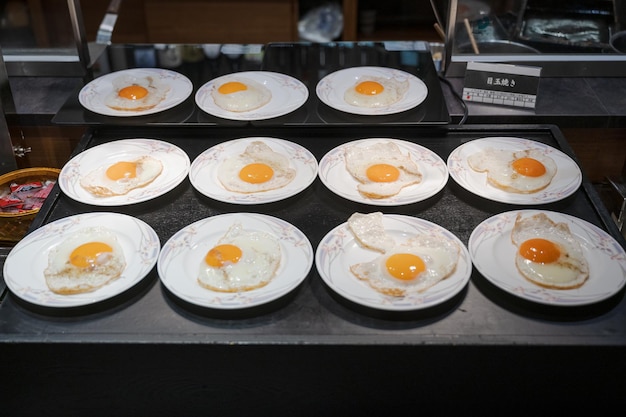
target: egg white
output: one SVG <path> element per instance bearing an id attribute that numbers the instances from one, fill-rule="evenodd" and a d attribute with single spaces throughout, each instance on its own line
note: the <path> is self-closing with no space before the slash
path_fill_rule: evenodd
<path id="1" fill-rule="evenodd" d="M 348 227 L 361 246 L 383 253 L 385 253 L 396 245 L 395 241 L 386 231 L 383 224 L 383 212 L 373 212 L 368 214 L 358 213 L 353 213 L 349 218 L 347 222 Z"/>
<path id="2" fill-rule="evenodd" d="M 281 252 L 280 245 L 276 237 L 268 233 L 255 230 L 247 230 L 239 223 L 234 223 L 216 245 L 223 244 L 231 244 L 240 248 L 242 252 L 241 259 L 235 263 L 228 263 L 220 267 L 215 267 L 208 265 L 203 257 L 199 265 L 197 281 L 202 287 L 219 292 L 237 292 L 248 291 L 262 287 L 268 284 L 276 274 L 281 261 Z"/>
<path id="3" fill-rule="evenodd" d="M 529 260 L 520 255 L 519 250 L 516 252 L 515 263 L 518 270 L 528 280 L 543 287 L 554 289 L 571 289 L 581 287 L 589 277 L 589 267 L 580 243 L 570 230 L 566 223 L 555 223 L 543 212 L 524 218 L 520 213 L 517 217 L 511 235 L 512 243 L 518 247 L 524 242 L 533 238 L 540 238 L 548 240 L 559 246 L 560 256 L 555 262 L 547 263 L 540 263 Z"/>
<path id="4" fill-rule="evenodd" d="M 104 104 L 113 109 L 123 111 L 143 111 L 153 108 L 165 99 L 170 89 L 170 86 L 151 76 L 137 76 L 126 74 L 112 79 L 113 91 L 104 98 Z M 119 95 L 120 90 L 131 85 L 138 85 L 148 90 L 148 94 L 142 98 L 136 99 L 129 99 Z"/>
<path id="5" fill-rule="evenodd" d="M 470 168 L 478 172 L 487 172 L 487 179 L 488 183 L 498 188 L 508 192 L 521 193 L 532 193 L 537 192 L 545 188 L 549 185 L 556 174 L 558 169 L 554 160 L 541 151 L 536 149 L 532 149 L 517 151 L 489 148 L 482 151 L 469 155 L 467 161 Z M 512 164 L 514 161 L 523 157 L 532 158 L 542 163 L 547 170 L 543 175 L 536 177 L 526 176 L 518 173 L 513 169 Z"/>
<path id="6" fill-rule="evenodd" d="M 263 141 L 253 141 L 247 145 L 243 153 L 235 155 L 224 160 L 217 170 L 217 175 L 220 182 L 227 190 L 240 193 L 252 193 L 268 191 L 284 187 L 292 181 L 296 175 L 296 170 L 290 167 L 290 163 L 288 157 L 280 153 L 275 151 Z M 262 163 L 271 167 L 273 171 L 273 176 L 267 181 L 260 183 L 252 183 L 242 180 L 239 175 L 240 171 L 246 166 L 253 163 Z"/>
<path id="7" fill-rule="evenodd" d="M 104 197 L 120 195 L 124 195 L 135 189 L 143 187 L 153 182 L 162 172 L 163 166 L 161 161 L 148 155 L 145 155 L 134 159 L 127 160 L 127 162 L 135 162 L 137 165 L 136 176 L 131 178 L 123 178 L 116 180 L 111 179 L 106 175 L 106 171 L 112 164 L 103 165 L 91 171 L 79 180 L 80 184 L 85 190 L 98 197 Z"/>
<path id="8" fill-rule="evenodd" d="M 353 106 L 369 108 L 374 108 L 387 107 L 401 100 L 409 88 L 409 84 L 408 80 L 399 81 L 398 79 L 372 76 L 361 76 L 357 82 L 345 91 L 344 97 L 345 102 Z M 372 95 L 359 93 L 356 88 L 359 84 L 366 81 L 371 81 L 379 83 L 384 87 L 381 93 Z"/>
<path id="9" fill-rule="evenodd" d="M 48 265 L 44 272 L 46 283 L 50 290 L 56 293 L 65 295 L 90 292 L 98 289 L 120 277 L 126 266 L 125 256 L 115 234 L 107 228 L 101 227 L 90 227 L 76 231 L 63 240 L 48 253 Z M 110 246 L 114 250 L 99 257 L 93 265 L 84 268 L 78 267 L 70 263 L 70 256 L 73 250 L 79 246 L 90 242 L 101 242 Z"/>
<path id="10" fill-rule="evenodd" d="M 423 292 L 449 276 L 455 271 L 459 256 L 459 247 L 455 242 L 436 236 L 417 235 L 412 237 L 406 241 L 395 246 L 373 260 L 351 265 L 350 270 L 357 278 L 365 282 L 373 289 L 383 294 L 396 297 L 400 297 Z M 395 254 L 403 254 L 403 253 L 416 255 L 420 257 L 425 265 L 426 269 L 412 280 L 400 280 L 391 275 L 386 266 L 387 259 Z"/>
<path id="11" fill-rule="evenodd" d="M 377 199 L 390 197 L 396 195 L 404 188 L 408 186 L 420 183 L 422 179 L 422 175 L 416 162 L 411 159 L 409 155 L 404 155 L 398 145 L 389 141 L 387 142 L 378 142 L 370 144 L 357 144 L 346 147 L 344 155 L 345 159 L 346 168 L 351 175 L 359 182 L 357 189 L 361 195 L 367 198 Z M 400 174 L 399 178 L 395 181 L 391 182 L 376 182 L 369 179 L 366 173 L 368 168 L 376 164 L 386 164 L 394 166 L 399 170 Z"/>
<path id="12" fill-rule="evenodd" d="M 216 105 L 225 110 L 233 112 L 245 112 L 257 109 L 269 103 L 272 97 L 271 91 L 264 85 L 254 80 L 241 77 L 228 77 L 222 82 L 211 90 L 211 95 Z M 223 94 L 219 92 L 219 87 L 228 82 L 239 82 L 246 85 L 247 89 L 227 94 Z"/>

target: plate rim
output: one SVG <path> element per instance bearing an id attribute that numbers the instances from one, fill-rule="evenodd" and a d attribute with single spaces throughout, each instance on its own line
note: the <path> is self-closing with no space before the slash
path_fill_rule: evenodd
<path id="1" fill-rule="evenodd" d="M 318 81 L 315 88 L 317 98 L 323 103 L 333 109 L 349 114 L 371 116 L 396 114 L 411 110 L 420 105 L 427 99 L 429 91 L 425 82 L 417 76 L 404 70 L 398 68 L 366 65 L 339 69 L 328 74 Z M 373 108 L 364 108 L 341 103 L 338 104 L 330 100 L 322 92 L 327 86 L 329 82 L 340 76 L 358 71 L 382 73 L 388 72 L 392 74 L 386 78 L 391 78 L 396 73 L 415 83 L 421 94 L 415 99 L 415 103 L 410 105 L 401 106 L 397 108 L 389 107 Z M 401 103 L 404 99 L 395 104 Z"/>
<path id="2" fill-rule="evenodd" d="M 579 189 L 582 184 L 582 170 L 575 160 L 561 150 L 550 145 L 533 139 L 513 136 L 494 136 L 492 137 L 482 137 L 471 140 L 460 145 L 453 149 L 449 155 L 446 162 L 450 176 L 460 186 L 467 191 L 482 198 L 500 203 L 522 205 L 528 206 L 553 203 L 567 198 L 575 193 Z M 466 182 L 463 178 L 459 177 L 455 164 L 460 164 L 459 168 L 473 175 L 485 177 L 485 187 L 497 193 L 501 191 L 488 184 L 486 178 L 486 174 L 473 172 L 470 167 L 465 167 L 466 161 L 458 162 L 456 160 L 465 147 L 477 141 L 487 143 L 496 140 L 505 140 L 517 143 L 523 146 L 523 149 L 534 149 L 529 146 L 524 146 L 524 144 L 537 144 L 534 148 L 549 149 L 570 164 L 572 169 L 576 169 L 577 173 L 575 179 L 566 189 L 571 189 L 569 193 L 555 194 L 554 197 L 542 200 L 532 200 L 532 198 L 548 191 L 555 186 L 551 185 L 536 193 L 522 194 L 524 193 L 507 193 L 502 190 L 501 197 L 489 195 L 486 193 L 481 193 L 480 189 L 476 189 Z"/>
<path id="3" fill-rule="evenodd" d="M 102 207 L 111 207 L 131 205 L 140 203 L 157 198 L 171 191 L 183 182 L 188 175 L 191 163 L 188 154 L 180 147 L 164 140 L 148 138 L 133 137 L 133 138 L 118 139 L 107 142 L 88 148 L 71 158 L 62 168 L 59 174 L 59 186 L 62 192 L 70 198 L 81 203 Z M 123 197 L 128 197 L 133 194 L 132 190 L 127 194 L 120 196 L 103 197 L 101 201 L 95 197 L 89 198 L 83 198 L 67 188 L 66 184 L 66 178 L 70 177 L 70 171 L 76 166 L 80 166 L 81 160 L 97 150 L 102 150 L 106 148 L 127 144 L 137 146 L 141 145 L 144 143 L 151 143 L 158 146 L 165 146 L 174 152 L 168 152 L 181 158 L 184 165 L 182 169 L 175 178 L 171 179 L 171 184 L 160 192 L 153 195 L 146 195 L 140 199 L 133 200 Z M 150 189 L 151 183 L 140 189 L 143 192 Z"/>
<path id="4" fill-rule="evenodd" d="M 82 107 L 96 114 L 112 117 L 119 117 L 124 118 L 150 115 L 169 110 L 179 105 L 189 98 L 193 91 L 193 84 L 187 76 L 171 69 L 161 68 L 142 67 L 140 68 L 128 68 L 104 74 L 92 80 L 81 88 L 78 94 L 78 100 Z M 185 87 L 184 93 L 170 104 L 163 107 L 158 107 L 162 102 L 150 109 L 136 112 L 129 112 L 108 108 L 104 103 L 102 110 L 95 108 L 88 103 L 85 98 L 86 93 L 95 88 L 98 84 L 125 73 L 134 73 L 139 73 L 143 72 L 148 73 L 163 73 L 168 74 L 172 78 L 181 81 L 181 86 Z"/>
<path id="5" fill-rule="evenodd" d="M 181 228 L 172 235 L 163 246 L 157 261 L 157 270 L 160 281 L 172 295 L 190 304 L 204 308 L 228 311 L 249 309 L 267 304 L 286 296 L 304 282 L 312 270 L 315 254 L 309 238 L 297 227 L 291 223 L 281 218 L 261 213 L 243 212 L 233 212 L 220 214 L 203 218 Z M 171 279 L 166 278 L 163 264 L 170 255 L 169 250 L 172 245 L 176 243 L 176 239 L 188 231 L 215 222 L 220 222 L 225 219 L 246 217 L 252 221 L 268 224 L 267 222 L 284 227 L 299 238 L 299 242 L 304 242 L 304 245 L 292 246 L 298 250 L 302 250 L 303 256 L 307 258 L 307 263 L 303 264 L 298 278 L 288 278 L 289 285 L 282 287 L 268 297 L 256 302 L 250 302 L 244 305 L 217 304 L 208 302 L 204 299 L 196 297 L 191 298 L 171 286 Z M 228 293 L 222 293 L 203 288 L 198 283 L 197 287 L 200 294 L 205 292 L 213 294 L 213 299 L 223 297 L 235 297 L 240 294 L 247 295 L 264 291 L 264 287 L 251 291 Z M 229 223 L 223 221 L 223 232 L 227 231 Z M 286 240 L 277 235 L 279 242 L 285 242 Z M 195 279 L 187 275 L 185 279 Z M 276 275 L 273 280 L 277 279 Z"/>
<path id="6" fill-rule="evenodd" d="M 30 233 L 14 246 L 7 256 L 3 268 L 3 275 L 7 286 L 15 296 L 31 304 L 45 307 L 62 309 L 88 306 L 114 298 L 129 290 L 147 277 L 156 265 L 161 248 L 159 236 L 153 228 L 146 222 L 136 217 L 121 213 L 111 212 L 88 212 L 64 217 L 44 225 Z M 149 234 L 150 238 L 146 241 L 153 244 L 152 252 L 145 255 L 150 255 L 144 265 L 139 274 L 126 282 L 117 292 L 98 296 L 98 290 L 88 293 L 76 294 L 82 298 L 72 301 L 72 295 L 63 295 L 54 293 L 48 289 L 42 272 L 42 289 L 49 295 L 43 300 L 35 299 L 24 296 L 16 285 L 18 280 L 11 276 L 11 265 L 18 253 L 31 245 L 45 245 L 40 239 L 47 232 L 54 232 L 54 228 L 64 225 L 68 225 L 60 233 L 71 233 L 82 228 L 81 222 L 88 221 L 92 218 L 97 218 L 100 225 L 103 217 L 111 218 L 111 223 L 115 225 L 115 220 L 125 219 L 136 225 L 142 237 Z M 125 271 L 128 267 L 129 262 L 138 258 L 125 255 L 126 261 Z M 50 250 L 57 245 L 50 243 L 45 251 L 46 257 Z M 106 285 L 110 286 L 122 281 L 118 280 Z M 65 303 L 57 304 L 59 300 L 65 301 Z M 55 303 L 45 300 L 55 300 Z M 54 239 L 53 235 L 47 239 Z"/>
<path id="7" fill-rule="evenodd" d="M 428 200 L 444 189 L 449 179 L 449 171 L 445 160 L 429 148 L 407 140 L 388 137 L 367 137 L 346 142 L 335 147 L 328 151 L 320 160 L 318 164 L 318 176 L 327 189 L 336 195 L 351 201 L 363 204 L 375 206 L 387 206 L 387 207 L 408 205 Z M 424 151 L 435 160 L 443 173 L 440 184 L 428 192 L 425 197 L 420 197 L 416 199 L 410 199 L 401 202 L 395 201 L 401 194 L 407 190 L 410 186 L 403 189 L 397 194 L 391 197 L 380 199 L 369 199 L 361 197 L 357 190 L 355 196 L 337 191 L 337 189 L 323 174 L 323 170 L 331 156 L 335 153 L 340 152 L 346 147 L 351 145 L 368 142 L 377 142 L 390 141 L 396 143 L 399 147 L 407 149 L 411 152 L 418 150 Z M 346 176 L 352 178 L 349 172 L 346 171 Z M 356 189 L 357 180 L 354 180 Z M 421 184 L 416 184 L 413 186 L 418 186 Z M 420 168 L 422 172 L 424 168 Z"/>
<path id="8" fill-rule="evenodd" d="M 433 288 L 457 274 L 461 274 L 454 288 L 438 299 L 418 305 L 398 306 L 391 303 L 376 303 L 366 302 L 343 290 L 338 290 L 330 278 L 326 274 L 322 257 L 323 245 L 336 236 L 350 236 L 346 221 L 334 227 L 322 237 L 315 253 L 316 266 L 319 275 L 326 285 L 335 293 L 353 303 L 369 308 L 377 310 L 395 312 L 422 311 L 443 304 L 461 293 L 469 283 L 473 268 L 471 258 L 467 247 L 456 234 L 438 224 L 428 220 L 413 216 L 401 214 L 383 214 L 383 222 L 385 218 L 393 220 L 414 222 L 419 225 L 435 229 L 450 236 L 459 246 L 459 259 L 464 258 L 466 270 L 461 272 L 457 263 L 457 268 L 451 276 L 430 288 Z M 356 277 L 351 276 L 355 283 L 364 287 L 367 292 L 378 299 L 395 300 L 390 296 L 386 296 L 369 287 L 366 283 L 360 283 Z M 346 245 L 342 245 L 337 251 L 344 253 Z M 345 271 L 346 275 L 350 276 L 350 271 Z M 427 294 L 430 289 L 427 289 L 423 294 Z"/>
<path id="9" fill-rule="evenodd" d="M 577 307 L 595 304 L 608 299 L 623 289 L 626 285 L 626 252 L 610 234 L 599 227 L 581 218 L 565 213 L 547 210 L 527 208 L 502 212 L 489 217 L 484 220 L 475 227 L 470 235 L 468 242 L 468 249 L 475 268 L 488 282 L 505 292 L 524 300 L 538 304 L 552 306 L 560 308 Z M 506 277 L 512 284 L 514 279 L 520 283 L 513 288 L 502 284 L 502 280 L 485 273 L 483 262 L 477 261 L 475 253 L 485 244 L 484 240 L 477 243 L 478 236 L 489 224 L 500 220 L 505 221 L 509 218 L 513 222 L 518 213 L 530 215 L 540 213 L 545 213 L 554 221 L 565 220 L 573 224 L 578 228 L 586 231 L 589 235 L 593 234 L 613 244 L 613 247 L 619 249 L 623 265 L 619 265 L 622 270 L 621 285 L 605 294 L 581 300 L 567 299 L 571 301 L 558 302 L 559 298 L 571 291 L 575 291 L 579 289 L 565 290 L 550 289 L 542 287 L 527 280 L 516 270 L 516 277 Z M 545 294 L 544 297 L 532 297 L 527 295 L 525 289 L 532 290 L 539 294 Z M 510 234 L 512 228 L 512 222 L 511 227 L 504 228 L 497 233 L 501 234 Z M 515 249 L 512 241 L 511 248 Z"/>
<path id="10" fill-rule="evenodd" d="M 319 163 L 314 154 L 305 147 L 294 142 L 281 138 L 265 136 L 247 136 L 224 141 L 210 147 L 201 152 L 192 162 L 189 171 L 189 179 L 194 189 L 209 198 L 226 203 L 244 205 L 263 204 L 275 202 L 287 199 L 296 195 L 307 189 L 315 180 L 318 174 L 319 168 Z M 221 198 L 217 194 L 208 192 L 205 188 L 199 187 L 195 177 L 202 169 L 197 166 L 202 162 L 202 158 L 214 151 L 221 146 L 235 146 L 240 143 L 250 142 L 255 140 L 260 140 L 278 144 L 280 146 L 294 148 L 301 152 L 305 153 L 314 164 L 311 175 L 306 177 L 306 184 L 299 186 L 295 192 L 283 195 L 277 195 L 281 189 L 277 190 L 270 190 L 264 193 L 240 194 L 243 196 L 250 196 L 254 195 L 254 198 L 239 200 L 231 200 L 227 198 Z M 241 195 L 238 193 L 229 191 L 224 188 L 223 192 L 233 196 Z M 215 184 L 218 187 L 223 188 L 216 177 Z M 269 195 L 271 198 L 261 198 Z M 296 176 L 295 180 L 299 174 L 296 171 Z"/>
<path id="11" fill-rule="evenodd" d="M 199 87 L 194 96 L 194 100 L 199 109 L 207 114 L 227 120 L 246 121 L 255 121 L 271 119 L 286 115 L 298 109 L 304 105 L 308 99 L 310 94 L 306 85 L 300 80 L 290 75 L 275 71 L 253 70 L 249 70 L 225 74 L 214 78 L 206 82 Z M 210 90 L 213 85 L 221 80 L 239 75 L 244 77 L 248 76 L 258 82 L 257 78 L 268 77 L 275 81 L 283 80 L 288 81 L 298 88 L 295 89 L 302 94 L 297 95 L 298 100 L 293 102 L 291 106 L 283 106 L 280 110 L 259 116 L 259 110 L 266 106 L 246 112 L 233 112 L 225 110 L 216 105 L 214 106 L 207 106 L 201 97 L 210 96 Z"/>

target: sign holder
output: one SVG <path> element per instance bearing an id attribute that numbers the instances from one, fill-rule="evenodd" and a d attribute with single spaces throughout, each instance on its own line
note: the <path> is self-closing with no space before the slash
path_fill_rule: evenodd
<path id="1" fill-rule="evenodd" d="M 468 62 L 465 75 L 463 94 L 463 100 L 470 102 L 478 102 L 499 105 L 528 108 L 535 108 L 537 94 L 541 72 L 541 67 L 524 66 L 496 63 Z"/>

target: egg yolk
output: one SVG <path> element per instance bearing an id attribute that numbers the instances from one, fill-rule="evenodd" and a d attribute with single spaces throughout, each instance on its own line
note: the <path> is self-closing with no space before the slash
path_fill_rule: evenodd
<path id="1" fill-rule="evenodd" d="M 130 162 L 122 161 L 114 164 L 108 167 L 106 171 L 106 176 L 112 180 L 118 180 L 126 178 L 135 178 L 137 171 L 137 164 L 134 162 Z"/>
<path id="2" fill-rule="evenodd" d="M 274 174 L 274 170 L 269 165 L 262 163 L 253 163 L 245 166 L 240 170 L 239 175 L 240 179 L 248 183 L 258 184 L 259 183 L 263 183 L 270 180 Z"/>
<path id="3" fill-rule="evenodd" d="M 546 169 L 544 165 L 539 161 L 533 158 L 524 157 L 513 161 L 512 166 L 515 171 L 520 174 L 525 176 L 534 177 L 538 177 L 543 175 L 546 173 Z"/>
<path id="4" fill-rule="evenodd" d="M 413 254 L 403 253 L 397 253 L 399 254 L 394 254 L 388 257 L 386 261 L 386 268 L 390 275 L 400 280 L 407 281 L 413 280 L 426 269 L 424 262 L 419 256 Z"/>
<path id="5" fill-rule="evenodd" d="M 246 84 L 239 82 L 235 81 L 233 82 L 228 82 L 224 84 L 223 84 L 218 88 L 218 92 L 222 94 L 231 94 L 240 91 L 248 90 Z"/>
<path id="6" fill-rule="evenodd" d="M 144 97 L 148 94 L 148 90 L 142 86 L 136 85 L 131 85 L 121 89 L 118 93 L 120 97 L 131 100 L 135 100 L 140 99 Z"/>
<path id="7" fill-rule="evenodd" d="M 216 267 L 221 267 L 228 263 L 232 264 L 237 263 L 240 259 L 242 255 L 241 249 L 237 246 L 230 244 L 222 244 L 214 247 L 207 253 L 205 257 L 205 261 L 209 266 Z"/>
<path id="8" fill-rule="evenodd" d="M 90 267 L 96 264 L 99 256 L 105 253 L 113 251 L 112 247 L 105 243 L 99 242 L 90 242 L 79 246 L 72 251 L 69 259 L 71 264 L 77 267 L 82 268 Z"/>
<path id="9" fill-rule="evenodd" d="M 384 88 L 380 83 L 373 81 L 364 81 L 358 84 L 357 84 L 355 88 L 358 93 L 365 95 L 377 95 L 383 92 Z"/>
<path id="10" fill-rule="evenodd" d="M 554 242 L 540 238 L 534 238 L 526 241 L 521 244 L 519 250 L 519 254 L 526 259 L 536 263 L 551 263 L 556 261 L 560 256 L 560 249 Z"/>
<path id="11" fill-rule="evenodd" d="M 400 172 L 398 168 L 392 165 L 388 164 L 374 164 L 367 168 L 366 175 L 371 181 L 376 182 L 392 182 L 397 181 L 400 175 Z"/>

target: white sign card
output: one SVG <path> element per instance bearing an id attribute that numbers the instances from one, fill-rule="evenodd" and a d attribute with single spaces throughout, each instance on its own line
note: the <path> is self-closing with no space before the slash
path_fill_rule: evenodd
<path id="1" fill-rule="evenodd" d="M 535 108 L 541 71 L 541 67 L 522 66 L 518 65 L 494 63 L 468 62 L 466 68 L 463 93 L 463 100 L 470 102 L 477 102 L 508 106 L 528 108 Z"/>

